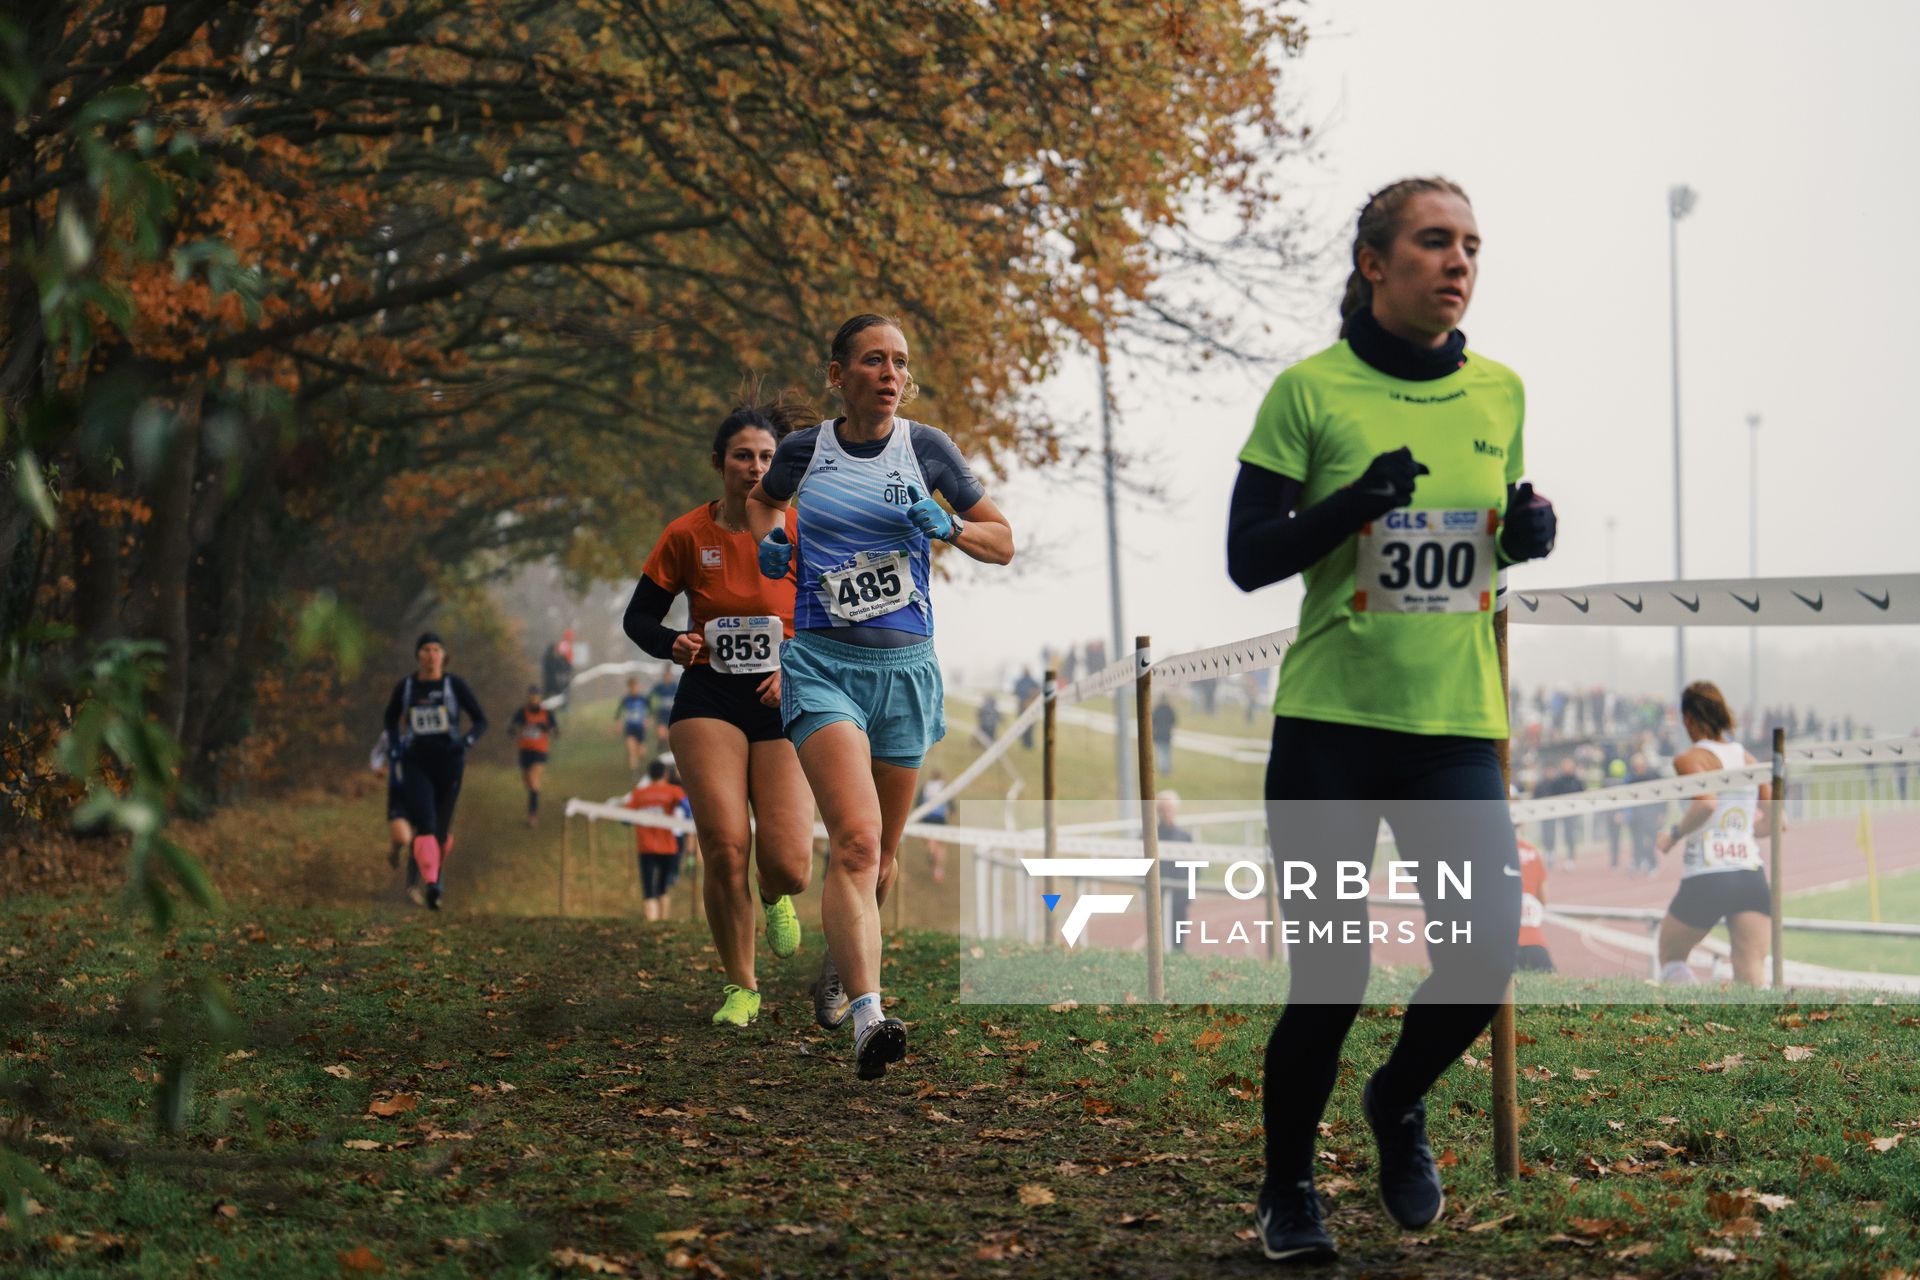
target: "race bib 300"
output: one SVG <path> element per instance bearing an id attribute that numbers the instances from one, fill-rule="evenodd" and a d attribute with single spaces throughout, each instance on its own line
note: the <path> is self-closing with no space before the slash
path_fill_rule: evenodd
<path id="1" fill-rule="evenodd" d="M 1490 612 L 1492 605 L 1498 513 L 1492 509 L 1402 509 L 1365 524 L 1357 535 L 1353 604 L 1354 613 L 1392 613 L 1413 614 Z"/>

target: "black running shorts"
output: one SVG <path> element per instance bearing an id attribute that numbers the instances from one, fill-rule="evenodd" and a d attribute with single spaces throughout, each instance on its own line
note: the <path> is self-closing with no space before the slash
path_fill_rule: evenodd
<path id="1" fill-rule="evenodd" d="M 1742 912 L 1771 913 L 1771 893 L 1764 873 L 1756 868 L 1695 874 L 1684 878 L 1668 909 L 1669 914 L 1682 923 L 1698 929 L 1709 929 L 1723 919 Z"/>
<path id="2" fill-rule="evenodd" d="M 682 675 L 669 719 L 670 725 L 697 718 L 719 719 L 740 729 L 751 743 L 784 739 L 779 706 L 766 706 L 759 701 L 758 686 L 768 677 L 764 674 L 725 675 L 715 672 L 707 664 L 697 664 L 687 668 Z"/>

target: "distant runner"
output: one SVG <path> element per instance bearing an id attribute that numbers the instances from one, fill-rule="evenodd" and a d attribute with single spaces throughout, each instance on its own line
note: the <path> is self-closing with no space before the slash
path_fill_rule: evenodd
<path id="1" fill-rule="evenodd" d="M 466 751 L 484 732 L 488 721 L 472 691 L 460 677 L 445 673 L 446 651 L 439 635 L 430 631 L 419 636 L 416 645 L 417 670 L 396 685 L 385 713 L 385 729 L 393 749 L 390 762 L 398 775 L 413 836 L 413 857 L 425 886 L 425 905 L 437 911 L 442 901 L 442 859 L 451 846 L 451 826 L 463 776 Z M 473 723 L 462 733 L 460 723 L 463 714 Z"/>
<path id="2" fill-rule="evenodd" d="M 528 686 L 526 702 L 516 710 L 510 721 L 510 728 L 516 739 L 519 767 L 527 793 L 526 826 L 537 825 L 541 782 L 553 738 L 558 736 L 560 729 L 556 716 L 542 704 L 540 687 Z"/>

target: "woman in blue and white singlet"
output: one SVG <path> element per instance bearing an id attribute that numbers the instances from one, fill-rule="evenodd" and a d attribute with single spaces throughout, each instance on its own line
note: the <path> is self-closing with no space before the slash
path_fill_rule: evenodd
<path id="1" fill-rule="evenodd" d="M 783 577 L 798 554 L 795 635 L 782 646 L 781 715 L 829 832 L 829 861 L 822 892 L 822 921 L 830 952 L 814 993 L 816 1020 L 832 1029 L 852 1015 L 859 1077 L 874 1078 L 905 1055 L 905 1026 L 882 1015 L 879 995 L 880 905 L 895 875 L 897 852 L 925 752 L 945 735 L 942 682 L 933 646 L 930 561 L 933 540 L 945 540 L 975 560 L 1004 565 L 1013 558 L 1013 533 L 947 435 L 894 414 L 915 392 L 905 340 L 896 322 L 865 313 L 846 321 L 834 336 L 827 371 L 829 388 L 842 398 L 845 415 L 787 435 L 747 505 L 764 575 Z M 797 546 L 786 538 L 783 513 L 790 501 L 798 506 Z"/>
<path id="2" fill-rule="evenodd" d="M 1656 847 L 1661 854 L 1684 842 L 1682 882 L 1661 923 L 1658 942 L 1663 981 L 1681 983 L 1695 981 L 1687 957 L 1721 919 L 1727 920 L 1735 982 L 1759 987 L 1770 942 L 1771 898 L 1758 839 L 1769 834 L 1766 803 L 1771 797 L 1771 786 L 1749 784 L 1695 798 L 1681 818 L 1657 836 Z M 1673 760 L 1681 776 L 1744 767 L 1758 762 L 1737 741 L 1731 741 L 1733 718 L 1722 694 L 1712 682 L 1697 681 L 1687 687 L 1681 699 L 1682 720 L 1692 745 Z"/>

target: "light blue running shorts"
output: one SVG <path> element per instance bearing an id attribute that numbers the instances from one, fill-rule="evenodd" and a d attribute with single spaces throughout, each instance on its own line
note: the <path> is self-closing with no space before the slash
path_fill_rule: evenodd
<path id="1" fill-rule="evenodd" d="M 798 747 L 816 730 L 838 721 L 851 722 L 867 736 L 873 758 L 904 768 L 919 768 L 928 749 L 945 736 L 944 687 L 932 640 L 901 648 L 873 648 L 836 641 L 814 631 L 801 631 L 783 643 L 781 651 L 781 720 L 787 736 Z"/>

